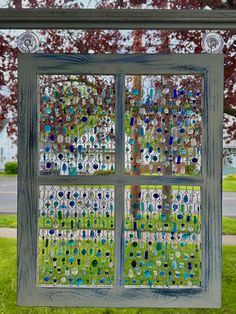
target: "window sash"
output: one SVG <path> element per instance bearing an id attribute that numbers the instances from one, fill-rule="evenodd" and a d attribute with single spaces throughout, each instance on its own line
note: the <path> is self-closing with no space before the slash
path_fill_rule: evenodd
<path id="1" fill-rule="evenodd" d="M 170 307 L 216 307 L 220 306 L 221 282 L 221 165 L 222 133 L 223 101 L 223 55 L 100 55 L 20 54 L 19 59 L 19 165 L 18 186 L 18 305 L 36 305 L 118 307 Z M 120 287 L 123 280 L 123 272 L 124 202 L 124 185 L 200 185 L 202 189 L 201 201 L 202 215 L 202 252 L 201 256 L 202 268 L 202 286 L 198 288 L 153 288 L 149 289 Z M 202 74 L 204 78 L 204 107 L 202 119 L 202 177 L 146 176 L 129 176 L 124 174 L 124 129 L 123 125 L 125 92 L 124 80 L 125 74 Z M 66 185 L 75 184 L 82 185 L 91 184 L 110 184 L 115 186 L 115 288 L 62 288 L 36 287 L 38 226 L 36 222 L 38 218 L 38 185 L 53 185 L 62 184 Z M 65 176 L 38 176 L 38 128 L 37 128 L 39 109 L 37 105 L 39 101 L 38 78 L 40 74 L 109 74 L 116 75 L 116 162 L 116 175 L 106 176 L 79 176 L 75 177 Z"/>

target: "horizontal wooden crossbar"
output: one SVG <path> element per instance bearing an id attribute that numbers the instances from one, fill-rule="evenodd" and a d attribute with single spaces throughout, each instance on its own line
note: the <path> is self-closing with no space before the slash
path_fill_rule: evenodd
<path id="1" fill-rule="evenodd" d="M 18 10 L 14 9 L 0 9 L 0 28 L 5 29 L 50 29 L 96 29 L 98 28 L 107 29 L 175 29 L 202 30 L 207 29 L 211 30 L 228 29 L 236 29 L 236 11 L 226 10 L 163 10 L 131 9 L 114 10 L 108 9 L 104 10 L 90 9 L 22 9 Z"/>

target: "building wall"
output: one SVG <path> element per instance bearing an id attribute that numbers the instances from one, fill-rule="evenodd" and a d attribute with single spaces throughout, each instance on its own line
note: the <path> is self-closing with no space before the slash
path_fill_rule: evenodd
<path id="1" fill-rule="evenodd" d="M 8 137 L 7 133 L 7 129 L 5 125 L 2 130 L 0 132 L 0 171 L 3 171 L 4 169 L 4 164 L 9 161 L 13 161 L 17 160 L 17 146 L 16 144 L 12 144 L 12 140 Z"/>

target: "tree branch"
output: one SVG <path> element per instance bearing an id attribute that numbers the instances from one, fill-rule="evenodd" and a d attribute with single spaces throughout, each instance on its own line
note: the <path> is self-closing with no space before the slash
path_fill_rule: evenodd
<path id="1" fill-rule="evenodd" d="M 228 115 L 236 117 L 236 109 L 230 108 L 224 108 L 224 113 L 228 114 Z"/>

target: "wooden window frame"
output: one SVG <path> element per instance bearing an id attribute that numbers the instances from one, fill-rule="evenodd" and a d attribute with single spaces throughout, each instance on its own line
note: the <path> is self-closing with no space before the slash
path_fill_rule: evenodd
<path id="1" fill-rule="evenodd" d="M 188 30 L 192 29 L 197 30 L 211 30 L 236 29 L 236 11 L 232 10 L 172 10 L 128 9 L 121 9 L 117 10 L 111 9 L 102 9 L 100 10 L 92 9 L 7 9 L 0 9 L 0 29 L 59 29 L 137 29 L 159 29 Z"/>
<path id="2" fill-rule="evenodd" d="M 222 204 L 221 189 L 222 162 L 221 164 L 223 117 L 223 54 L 209 55 L 205 54 L 163 55 L 119 55 L 19 54 L 19 124 L 19 141 L 18 210 L 18 305 L 29 306 L 128 307 L 221 307 L 221 208 Z M 124 155 L 121 150 L 116 149 L 116 174 L 105 177 L 106 184 L 116 185 L 115 195 L 117 207 L 115 211 L 115 285 L 111 288 L 99 288 L 47 287 L 37 286 L 36 277 L 37 272 L 38 212 L 38 185 L 68 184 L 100 184 L 105 181 L 103 176 L 78 176 L 74 177 L 66 176 L 45 176 L 39 175 L 38 166 L 39 155 L 38 144 L 38 106 L 39 102 L 38 79 L 39 74 L 101 74 L 116 75 L 116 146 L 124 148 L 124 138 L 123 121 L 125 92 L 124 79 L 125 74 L 174 74 L 191 74 L 202 75 L 204 79 L 204 108 L 202 116 L 202 177 L 189 176 L 185 177 L 163 176 L 137 176 L 133 177 L 122 174 L 124 169 Z M 122 287 L 122 268 L 119 261 L 122 253 L 123 239 L 123 202 L 122 198 L 124 186 L 132 184 L 175 185 L 200 185 L 202 189 L 201 196 L 201 241 L 202 246 L 201 267 L 201 288 L 128 288 Z"/>

